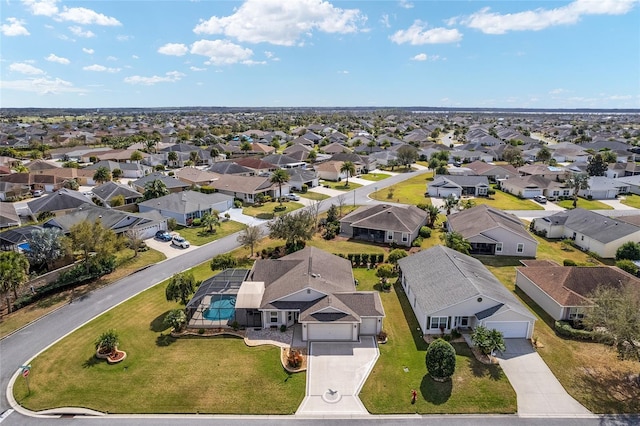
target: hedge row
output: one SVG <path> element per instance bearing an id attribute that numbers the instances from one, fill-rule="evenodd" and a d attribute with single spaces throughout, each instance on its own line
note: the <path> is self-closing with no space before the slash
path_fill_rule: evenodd
<path id="1" fill-rule="evenodd" d="M 596 341 L 608 344 L 613 344 L 613 339 L 609 336 L 597 332 L 573 328 L 569 322 L 565 321 L 555 321 L 554 328 L 557 334 L 561 336 L 570 338 L 578 340 Z"/>

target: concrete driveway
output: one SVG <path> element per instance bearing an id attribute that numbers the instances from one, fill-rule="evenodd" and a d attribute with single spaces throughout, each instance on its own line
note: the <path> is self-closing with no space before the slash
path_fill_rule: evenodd
<path id="1" fill-rule="evenodd" d="M 506 351 L 498 356 L 499 363 L 517 394 L 517 407 L 519 417 L 595 417 L 592 413 L 580 404 L 568 394 L 539 355 L 532 347 L 530 341 L 523 339 L 505 339 Z"/>
<path id="2" fill-rule="evenodd" d="M 173 258 L 184 254 L 194 250 L 198 248 L 198 246 L 190 245 L 190 247 L 185 249 L 172 245 L 171 242 L 165 241 L 161 241 L 155 238 L 151 238 L 144 241 L 146 242 L 147 246 L 155 250 L 159 251 L 165 255 L 167 259 Z"/>
<path id="3" fill-rule="evenodd" d="M 350 342 L 346 343 L 334 342 L 315 342 L 310 344 L 308 363 L 306 396 L 295 414 L 304 416 L 340 416 L 365 415 L 369 414 L 359 399 L 358 395 L 364 383 L 380 355 L 373 337 L 362 337 L 360 342 Z"/>

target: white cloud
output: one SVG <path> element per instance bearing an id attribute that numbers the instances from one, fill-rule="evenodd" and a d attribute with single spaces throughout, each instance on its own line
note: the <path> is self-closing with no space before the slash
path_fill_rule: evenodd
<path id="1" fill-rule="evenodd" d="M 22 63 L 14 63 L 10 64 L 9 69 L 11 71 L 29 75 L 42 75 L 46 73 L 44 71 L 29 64 L 24 62 Z"/>
<path id="2" fill-rule="evenodd" d="M 201 68 L 193 66 L 192 67 L 191 65 L 190 70 L 196 72 L 206 71 L 208 69 L 206 68 Z"/>
<path id="3" fill-rule="evenodd" d="M 565 93 L 569 92 L 568 91 L 564 89 L 560 88 L 557 88 L 550 91 L 549 90 L 549 94 L 555 95 Z"/>
<path id="4" fill-rule="evenodd" d="M 95 34 L 91 31 L 89 30 L 85 31 L 79 26 L 71 26 L 67 28 L 75 35 L 79 37 L 88 38 L 95 37 Z"/>
<path id="5" fill-rule="evenodd" d="M 249 60 L 253 54 L 252 50 L 235 44 L 225 40 L 199 40 L 191 45 L 190 53 L 205 56 L 209 58 L 208 64 L 221 65 L 228 65 Z"/>
<path id="6" fill-rule="evenodd" d="M 113 56 L 108 56 L 106 59 L 109 61 L 117 61 L 118 59 L 117 57 Z"/>
<path id="7" fill-rule="evenodd" d="M 82 48 L 82 51 L 85 53 L 89 54 L 93 54 L 95 52 L 94 49 L 88 48 Z"/>
<path id="8" fill-rule="evenodd" d="M 169 43 L 162 46 L 158 49 L 158 53 L 166 55 L 175 56 L 182 56 L 186 54 L 189 50 L 187 46 L 183 44 L 177 43 Z"/>
<path id="9" fill-rule="evenodd" d="M 173 82 L 179 81 L 180 79 L 186 75 L 177 71 L 166 72 L 165 76 L 150 76 L 152 77 L 137 76 L 125 77 L 124 82 L 131 84 L 150 85 L 154 85 L 158 83 Z"/>
<path id="10" fill-rule="evenodd" d="M 53 79 L 43 78 L 34 78 L 36 79 L 16 80 L 12 81 L 0 80 L 0 87 L 4 89 L 8 89 L 36 93 L 41 95 L 67 93 L 84 93 L 85 90 L 74 87 L 72 83 L 58 78 Z"/>
<path id="11" fill-rule="evenodd" d="M 349 74 L 349 71 L 347 70 L 342 70 L 338 71 L 338 74 L 342 74 L 345 75 Z"/>
<path id="12" fill-rule="evenodd" d="M 10 17 L 5 20 L 9 23 L 0 25 L 0 31 L 3 35 L 8 36 L 18 36 L 22 35 L 26 36 L 31 35 L 24 25 L 25 22 L 14 17 Z"/>
<path id="13" fill-rule="evenodd" d="M 57 18 L 64 21 L 69 21 L 84 25 L 88 25 L 92 24 L 104 26 L 121 26 L 122 24 L 115 18 L 104 15 L 93 10 L 81 7 L 70 8 L 64 7 L 63 11 L 58 14 Z"/>
<path id="14" fill-rule="evenodd" d="M 291 46 L 296 44 L 303 35 L 310 36 L 314 30 L 329 33 L 353 33 L 358 31 L 360 26 L 366 22 L 366 17 L 357 9 L 343 9 L 335 7 L 327 1 L 321 0 L 246 0 L 232 15 L 224 17 L 213 16 L 207 20 L 203 20 L 192 30 L 198 34 L 223 34 L 243 42 L 257 43 L 265 42 L 277 45 Z"/>
<path id="15" fill-rule="evenodd" d="M 268 59 L 275 62 L 280 61 L 280 58 L 275 56 L 275 55 L 273 52 L 269 51 L 264 51 L 264 53 L 267 59 Z"/>
<path id="16" fill-rule="evenodd" d="M 119 35 L 115 38 L 117 38 L 117 40 L 122 42 L 130 40 L 130 39 L 134 37 L 127 35 Z"/>
<path id="17" fill-rule="evenodd" d="M 132 58 L 135 59 L 139 59 L 139 56 L 137 55 L 132 55 Z"/>
<path id="18" fill-rule="evenodd" d="M 66 58 L 62 57 L 58 57 L 58 56 L 52 53 L 44 59 L 48 60 L 46 61 L 55 62 L 61 64 L 66 65 L 70 63 L 70 60 Z"/>
<path id="19" fill-rule="evenodd" d="M 411 58 L 411 60 L 418 61 L 426 61 L 427 59 L 427 55 L 424 53 L 420 53 Z"/>
<path id="20" fill-rule="evenodd" d="M 58 8 L 56 4 L 59 0 L 22 0 L 23 4 L 28 7 L 29 11 L 34 15 L 47 16 L 55 16 L 58 12 Z"/>
<path id="21" fill-rule="evenodd" d="M 437 28 L 427 29 L 427 24 L 417 19 L 407 30 L 400 30 L 390 36 L 390 40 L 398 44 L 410 43 L 411 45 L 434 44 L 458 42 L 462 40 L 462 34 L 456 29 Z"/>
<path id="22" fill-rule="evenodd" d="M 391 27 L 388 14 L 383 14 L 380 20 L 380 21 L 384 27 L 389 28 Z"/>
<path id="23" fill-rule="evenodd" d="M 112 68 L 106 67 L 102 65 L 97 64 L 93 64 L 93 65 L 83 67 L 82 69 L 86 71 L 104 72 L 115 73 L 119 72 L 122 69 L 118 68 Z"/>
<path id="24" fill-rule="evenodd" d="M 399 0 L 399 5 L 401 8 L 410 9 L 414 7 L 414 4 L 410 2 L 407 0 Z"/>
<path id="25" fill-rule="evenodd" d="M 456 17 L 449 20 L 450 24 L 458 23 L 481 31 L 487 34 L 504 34 L 511 31 L 537 31 L 554 26 L 576 24 L 584 15 L 619 15 L 628 13 L 637 4 L 637 0 L 577 0 L 567 5 L 552 9 L 538 9 L 506 14 L 494 13 L 488 7 L 468 16 Z"/>

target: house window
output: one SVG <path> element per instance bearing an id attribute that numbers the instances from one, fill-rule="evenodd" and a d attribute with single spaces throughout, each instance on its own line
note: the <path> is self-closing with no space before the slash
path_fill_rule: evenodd
<path id="1" fill-rule="evenodd" d="M 403 242 L 407 242 L 408 240 L 408 234 L 404 233 L 402 235 L 402 240 Z"/>
<path id="2" fill-rule="evenodd" d="M 523 253 L 524 249 L 524 244 L 522 243 L 518 243 L 517 246 L 517 253 Z"/>
<path id="3" fill-rule="evenodd" d="M 581 241 L 584 241 L 584 235 L 581 236 Z"/>
<path id="4" fill-rule="evenodd" d="M 276 311 L 271 311 L 270 314 L 270 322 L 273 323 L 277 323 L 278 321 L 278 312 Z"/>
<path id="5" fill-rule="evenodd" d="M 431 317 L 430 328 L 431 329 L 440 329 L 441 327 L 446 328 L 448 319 L 448 317 Z"/>
<path id="6" fill-rule="evenodd" d="M 498 242 L 497 244 L 496 242 L 495 251 L 497 253 L 501 253 L 503 250 L 503 244 L 502 242 Z"/>
<path id="7" fill-rule="evenodd" d="M 387 239 L 389 240 L 393 240 L 393 232 L 388 231 L 387 234 Z"/>
<path id="8" fill-rule="evenodd" d="M 584 312 L 583 308 L 577 307 L 572 307 L 570 308 L 569 309 L 569 319 L 571 320 L 575 320 L 584 318 Z"/>
<path id="9" fill-rule="evenodd" d="M 293 318 L 293 312 L 291 311 L 289 311 L 287 315 L 287 318 L 288 322 L 292 322 Z"/>

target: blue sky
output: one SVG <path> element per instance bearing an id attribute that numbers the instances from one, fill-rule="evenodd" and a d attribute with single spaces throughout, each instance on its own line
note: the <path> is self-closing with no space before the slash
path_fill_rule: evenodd
<path id="1" fill-rule="evenodd" d="M 640 0 L 508 1 L 335 1 L 311 0 L 179 1 L 126 1 L 0 0 L 0 107 L 97 107 L 242 106 L 280 107 L 294 106 L 404 106 L 538 108 L 640 108 Z"/>

